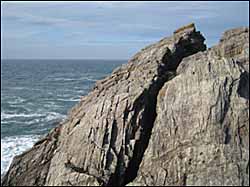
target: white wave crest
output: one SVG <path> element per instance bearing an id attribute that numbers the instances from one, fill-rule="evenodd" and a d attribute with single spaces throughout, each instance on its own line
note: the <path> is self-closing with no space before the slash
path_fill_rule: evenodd
<path id="1" fill-rule="evenodd" d="M 18 97 L 13 100 L 7 101 L 9 102 L 7 103 L 12 105 L 13 103 L 13 105 L 22 103 L 26 101 L 26 100 L 20 97 Z"/>
<path id="2" fill-rule="evenodd" d="M 80 97 L 79 99 L 75 98 L 64 99 L 58 98 L 57 101 L 64 101 L 68 102 L 68 101 L 72 102 L 76 102 L 80 101 Z"/>
<path id="3" fill-rule="evenodd" d="M 95 79 L 91 77 L 82 77 L 78 80 L 87 80 L 93 82 L 95 82 L 99 79 Z"/>
<path id="4" fill-rule="evenodd" d="M 36 135 L 23 135 L 21 136 L 17 136 L 5 137 L 2 139 L 1 140 L 1 175 L 6 172 L 12 161 L 13 157 L 20 154 L 33 146 L 34 143 L 39 140 L 40 136 Z"/>
<path id="5" fill-rule="evenodd" d="M 82 81 L 80 80 L 94 81 L 94 82 L 98 80 L 99 79 L 93 79 L 95 78 L 84 76 L 86 77 L 72 78 L 63 78 L 57 77 L 59 78 L 53 78 L 53 81 Z"/>
<path id="6" fill-rule="evenodd" d="M 53 81 L 74 81 L 79 79 L 69 78 L 53 78 Z"/>
<path id="7" fill-rule="evenodd" d="M 40 114 L 36 113 L 30 114 L 18 113 L 20 114 L 13 113 L 15 114 L 9 113 L 1 112 L 1 120 L 4 120 L 14 118 L 19 118 L 23 117 L 24 118 L 39 117 L 44 116 L 44 114 Z"/>
<path id="8" fill-rule="evenodd" d="M 67 116 L 59 113 L 53 112 L 49 112 L 51 113 L 48 113 L 44 119 L 44 121 L 48 121 L 47 122 L 49 121 L 56 120 L 64 120 L 66 117 Z"/>
<path id="9" fill-rule="evenodd" d="M 12 122 L 17 123 L 21 123 L 30 124 L 42 122 L 49 122 L 55 120 L 64 120 L 66 117 L 66 115 L 55 112 L 42 113 L 26 114 L 20 113 L 22 114 L 12 114 L 4 113 L 5 112 L 1 113 L 1 123 L 10 123 Z M 36 119 L 32 119 L 24 122 L 19 118 L 34 118 Z M 17 120 L 13 120 L 14 117 Z"/>

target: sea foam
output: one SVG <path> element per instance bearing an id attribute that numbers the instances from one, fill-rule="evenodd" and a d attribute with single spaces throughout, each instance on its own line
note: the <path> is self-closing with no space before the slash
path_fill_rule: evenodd
<path id="1" fill-rule="evenodd" d="M 1 112 L 1 120 L 4 120 L 14 118 L 18 118 L 23 117 L 21 118 L 26 117 L 26 118 L 35 117 L 40 117 L 45 115 L 43 114 L 39 114 L 35 113 L 31 114 L 26 114 L 22 113 L 16 114 L 15 113 L 13 114 L 9 113 Z"/>
<path id="2" fill-rule="evenodd" d="M 6 172 L 9 167 L 14 156 L 16 156 L 27 150 L 32 147 L 35 142 L 39 140 L 40 136 L 36 135 L 23 135 L 21 136 L 15 136 L 5 137 L 2 139 L 1 140 L 1 175 L 2 175 Z"/>

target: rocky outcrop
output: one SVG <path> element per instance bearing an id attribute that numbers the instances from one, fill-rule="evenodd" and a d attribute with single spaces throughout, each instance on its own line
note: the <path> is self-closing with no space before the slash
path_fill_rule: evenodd
<path id="1" fill-rule="evenodd" d="M 194 24 L 190 24 L 175 31 L 173 36 L 165 38 L 160 41 L 141 50 L 126 64 L 118 68 L 108 77 L 103 80 L 98 81 L 92 91 L 87 95 L 73 108 L 65 122 L 51 132 L 47 137 L 40 141 L 30 150 L 15 158 L 9 170 L 3 179 L 2 185 L 102 185 L 106 186 L 134 184 L 147 185 L 247 185 L 249 181 L 249 85 L 249 61 L 248 28 L 234 29 L 226 32 L 218 45 L 207 50 L 201 33 L 196 31 Z"/>
<path id="2" fill-rule="evenodd" d="M 165 83 L 158 95 L 157 102 L 157 117 L 153 129 L 149 145 L 144 157 L 136 180 L 131 184 L 150 185 L 194 185 L 198 186 L 211 185 L 235 185 L 240 186 L 245 185 L 249 185 L 249 74 L 241 64 L 244 63 L 245 67 L 250 64 L 245 60 L 249 58 L 246 53 L 248 44 L 248 29 L 236 29 L 225 32 L 220 44 L 204 52 L 201 52 L 183 59 L 177 70 L 177 74 L 175 78 Z"/>

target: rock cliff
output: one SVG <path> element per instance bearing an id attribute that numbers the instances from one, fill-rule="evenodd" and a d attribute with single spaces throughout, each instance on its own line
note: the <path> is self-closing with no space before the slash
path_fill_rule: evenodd
<path id="1" fill-rule="evenodd" d="M 128 63 L 114 70 L 110 76 L 102 80 L 97 81 L 92 91 L 82 99 L 70 112 L 67 119 L 55 128 L 44 138 L 38 142 L 29 150 L 21 155 L 15 157 L 8 171 L 2 181 L 2 185 L 101 185 L 105 186 L 124 185 L 249 185 L 249 28 L 243 28 L 233 29 L 225 32 L 218 45 L 206 50 L 205 39 L 200 32 L 196 31 L 194 24 L 190 24 L 175 31 L 173 35 L 143 49 L 130 59 Z"/>

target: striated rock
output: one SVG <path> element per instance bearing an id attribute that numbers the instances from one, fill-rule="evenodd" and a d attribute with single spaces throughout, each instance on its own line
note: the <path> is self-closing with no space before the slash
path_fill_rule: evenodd
<path id="1" fill-rule="evenodd" d="M 245 27 L 241 27 L 243 28 L 238 28 L 229 30 L 224 33 L 217 48 L 219 51 L 219 56 L 221 56 L 227 58 L 232 58 L 236 61 L 242 66 L 249 72 L 249 29 Z"/>
<path id="2" fill-rule="evenodd" d="M 97 82 L 93 91 L 83 99 L 70 115 L 69 122 L 64 125 L 59 150 L 52 159 L 47 179 L 46 184 L 51 185 L 91 185 L 95 184 L 102 185 L 124 185 L 133 179 L 136 175 L 136 171 L 142 158 L 148 142 L 152 126 L 156 115 L 155 108 L 157 95 L 159 90 L 169 75 L 166 70 L 174 69 L 183 58 L 200 50 L 205 50 L 204 39 L 199 32 L 194 31 L 175 36 L 166 38 L 155 44 L 145 48 L 131 59 L 128 64 L 114 71 L 111 76 L 103 80 Z M 65 161 L 69 161 L 74 167 L 65 167 Z M 200 46 L 200 49 L 191 46 Z"/>
<path id="3" fill-rule="evenodd" d="M 245 53 L 248 40 L 248 29 L 235 29 L 225 32 L 219 45 L 207 51 L 198 53 L 187 58 L 183 59 L 177 70 L 177 76 L 172 80 L 167 82 L 160 91 L 157 100 L 157 117 L 153 129 L 149 145 L 145 154 L 136 179 L 132 184 L 149 185 L 195 185 L 200 186 L 209 185 L 235 185 L 240 186 L 249 185 L 249 73 L 240 64 L 243 62 L 249 66 L 249 62 L 244 61 L 249 58 Z M 215 55 L 216 50 L 221 51 L 221 55 Z"/>
<path id="4" fill-rule="evenodd" d="M 139 184 L 140 185 L 227 185 L 247 185 L 249 181 L 249 124 L 249 61 L 248 28 L 241 28 L 225 32 L 220 44 L 206 51 L 205 40 L 201 33 L 196 31 L 194 24 L 190 24 L 175 31 L 173 36 L 164 38 L 160 41 L 141 50 L 126 64 L 114 70 L 110 76 L 97 82 L 92 91 L 87 95 L 72 109 L 64 123 L 52 131 L 45 139 L 41 140 L 30 150 L 15 158 L 7 173 L 3 178 L 2 185 L 102 185 L 106 186 Z"/>

